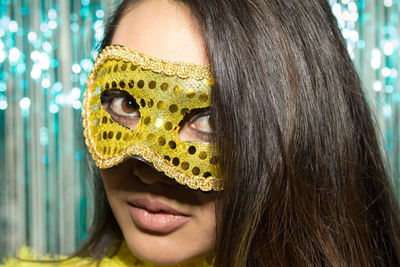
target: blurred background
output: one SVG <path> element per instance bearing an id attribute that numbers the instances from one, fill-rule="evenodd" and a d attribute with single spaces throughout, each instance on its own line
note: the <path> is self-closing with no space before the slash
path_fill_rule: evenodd
<path id="1" fill-rule="evenodd" d="M 83 142 L 81 121 L 82 99 L 87 77 L 97 53 L 95 48 L 103 35 L 103 25 L 120 0 L 18 0 L 0 0 L 0 259 L 16 250 L 22 245 L 29 245 L 40 253 L 65 254 L 74 251 L 86 237 L 92 211 L 92 199 L 85 180 L 85 158 L 87 153 Z M 400 94 L 399 28 L 400 0 L 328 0 L 348 45 L 348 51 L 361 77 L 368 101 L 373 110 L 380 128 L 382 147 L 386 152 L 396 196 L 400 199 L 400 145 L 399 138 Z"/>

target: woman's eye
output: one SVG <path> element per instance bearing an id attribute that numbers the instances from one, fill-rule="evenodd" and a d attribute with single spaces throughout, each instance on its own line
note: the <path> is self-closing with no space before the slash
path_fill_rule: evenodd
<path id="1" fill-rule="evenodd" d="M 210 124 L 210 115 L 203 115 L 198 117 L 197 117 L 190 123 L 190 127 L 203 134 L 212 134 L 212 128 Z"/>
<path id="2" fill-rule="evenodd" d="M 111 101 L 110 106 L 111 111 L 115 114 L 119 116 L 129 117 L 136 118 L 140 117 L 140 116 L 137 105 L 133 100 L 125 97 L 116 97 Z"/>
<path id="3" fill-rule="evenodd" d="M 120 124 L 133 130 L 135 130 L 140 120 L 139 106 L 134 99 L 130 94 L 124 91 L 118 90 L 110 90 L 104 91 L 101 97 L 101 101 L 104 109 L 106 111 L 110 114 L 112 119 Z"/>

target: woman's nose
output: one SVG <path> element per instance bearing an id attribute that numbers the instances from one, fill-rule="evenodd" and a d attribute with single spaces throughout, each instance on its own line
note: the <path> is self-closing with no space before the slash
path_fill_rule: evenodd
<path id="1" fill-rule="evenodd" d="M 166 176 L 163 173 L 159 172 L 152 167 L 149 166 L 145 163 L 139 160 L 135 160 L 135 162 L 133 170 L 133 174 L 139 178 L 141 182 L 142 182 L 149 185 L 159 183 L 163 183 L 169 185 L 174 185 L 178 183 L 173 179 Z"/>

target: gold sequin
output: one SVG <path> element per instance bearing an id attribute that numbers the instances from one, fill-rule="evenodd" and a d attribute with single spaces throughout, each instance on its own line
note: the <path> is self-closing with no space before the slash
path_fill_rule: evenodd
<path id="1" fill-rule="evenodd" d="M 162 137 L 159 137 L 158 141 L 161 146 L 163 146 L 167 143 L 166 142 L 165 138 L 161 136 Z"/>
<path id="2" fill-rule="evenodd" d="M 144 81 L 143 80 L 139 80 L 137 84 L 138 88 L 143 88 L 144 86 Z"/>
<path id="3" fill-rule="evenodd" d="M 182 90 L 180 86 L 175 86 L 173 90 L 176 95 L 177 93 L 177 95 L 181 93 L 182 91 Z"/>
<path id="4" fill-rule="evenodd" d="M 199 154 L 199 158 L 203 160 L 207 157 L 207 153 L 205 151 L 201 151 Z"/>
<path id="5" fill-rule="evenodd" d="M 173 104 L 171 106 L 170 104 L 169 110 L 171 113 L 175 113 L 178 109 L 177 105 Z"/>
<path id="6" fill-rule="evenodd" d="M 189 98 L 193 98 L 195 96 L 195 92 L 193 90 L 189 90 L 185 92 L 186 96 Z"/>
<path id="7" fill-rule="evenodd" d="M 165 127 L 166 130 L 171 130 L 172 128 L 172 123 L 168 121 L 169 122 L 166 122 L 164 127 Z"/>
<path id="8" fill-rule="evenodd" d="M 159 101 L 157 104 L 157 108 L 161 110 L 165 108 L 165 104 L 164 101 Z"/>
<path id="9" fill-rule="evenodd" d="M 156 86 L 156 82 L 154 81 L 150 81 L 148 85 L 148 86 L 150 89 L 154 89 Z"/>
<path id="10" fill-rule="evenodd" d="M 160 87 L 162 91 L 167 91 L 169 86 L 167 83 L 162 83 Z"/>

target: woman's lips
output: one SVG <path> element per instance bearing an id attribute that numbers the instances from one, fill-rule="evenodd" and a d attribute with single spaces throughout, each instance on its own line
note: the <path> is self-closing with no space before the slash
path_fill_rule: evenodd
<path id="1" fill-rule="evenodd" d="M 190 220 L 190 216 L 174 209 L 168 205 L 164 203 L 158 201 L 150 200 L 146 198 L 139 198 L 133 200 L 129 202 L 129 210 L 132 218 L 135 224 L 139 227 L 146 230 L 154 232 L 163 233 L 168 233 L 173 231 L 179 228 L 183 225 Z"/>

